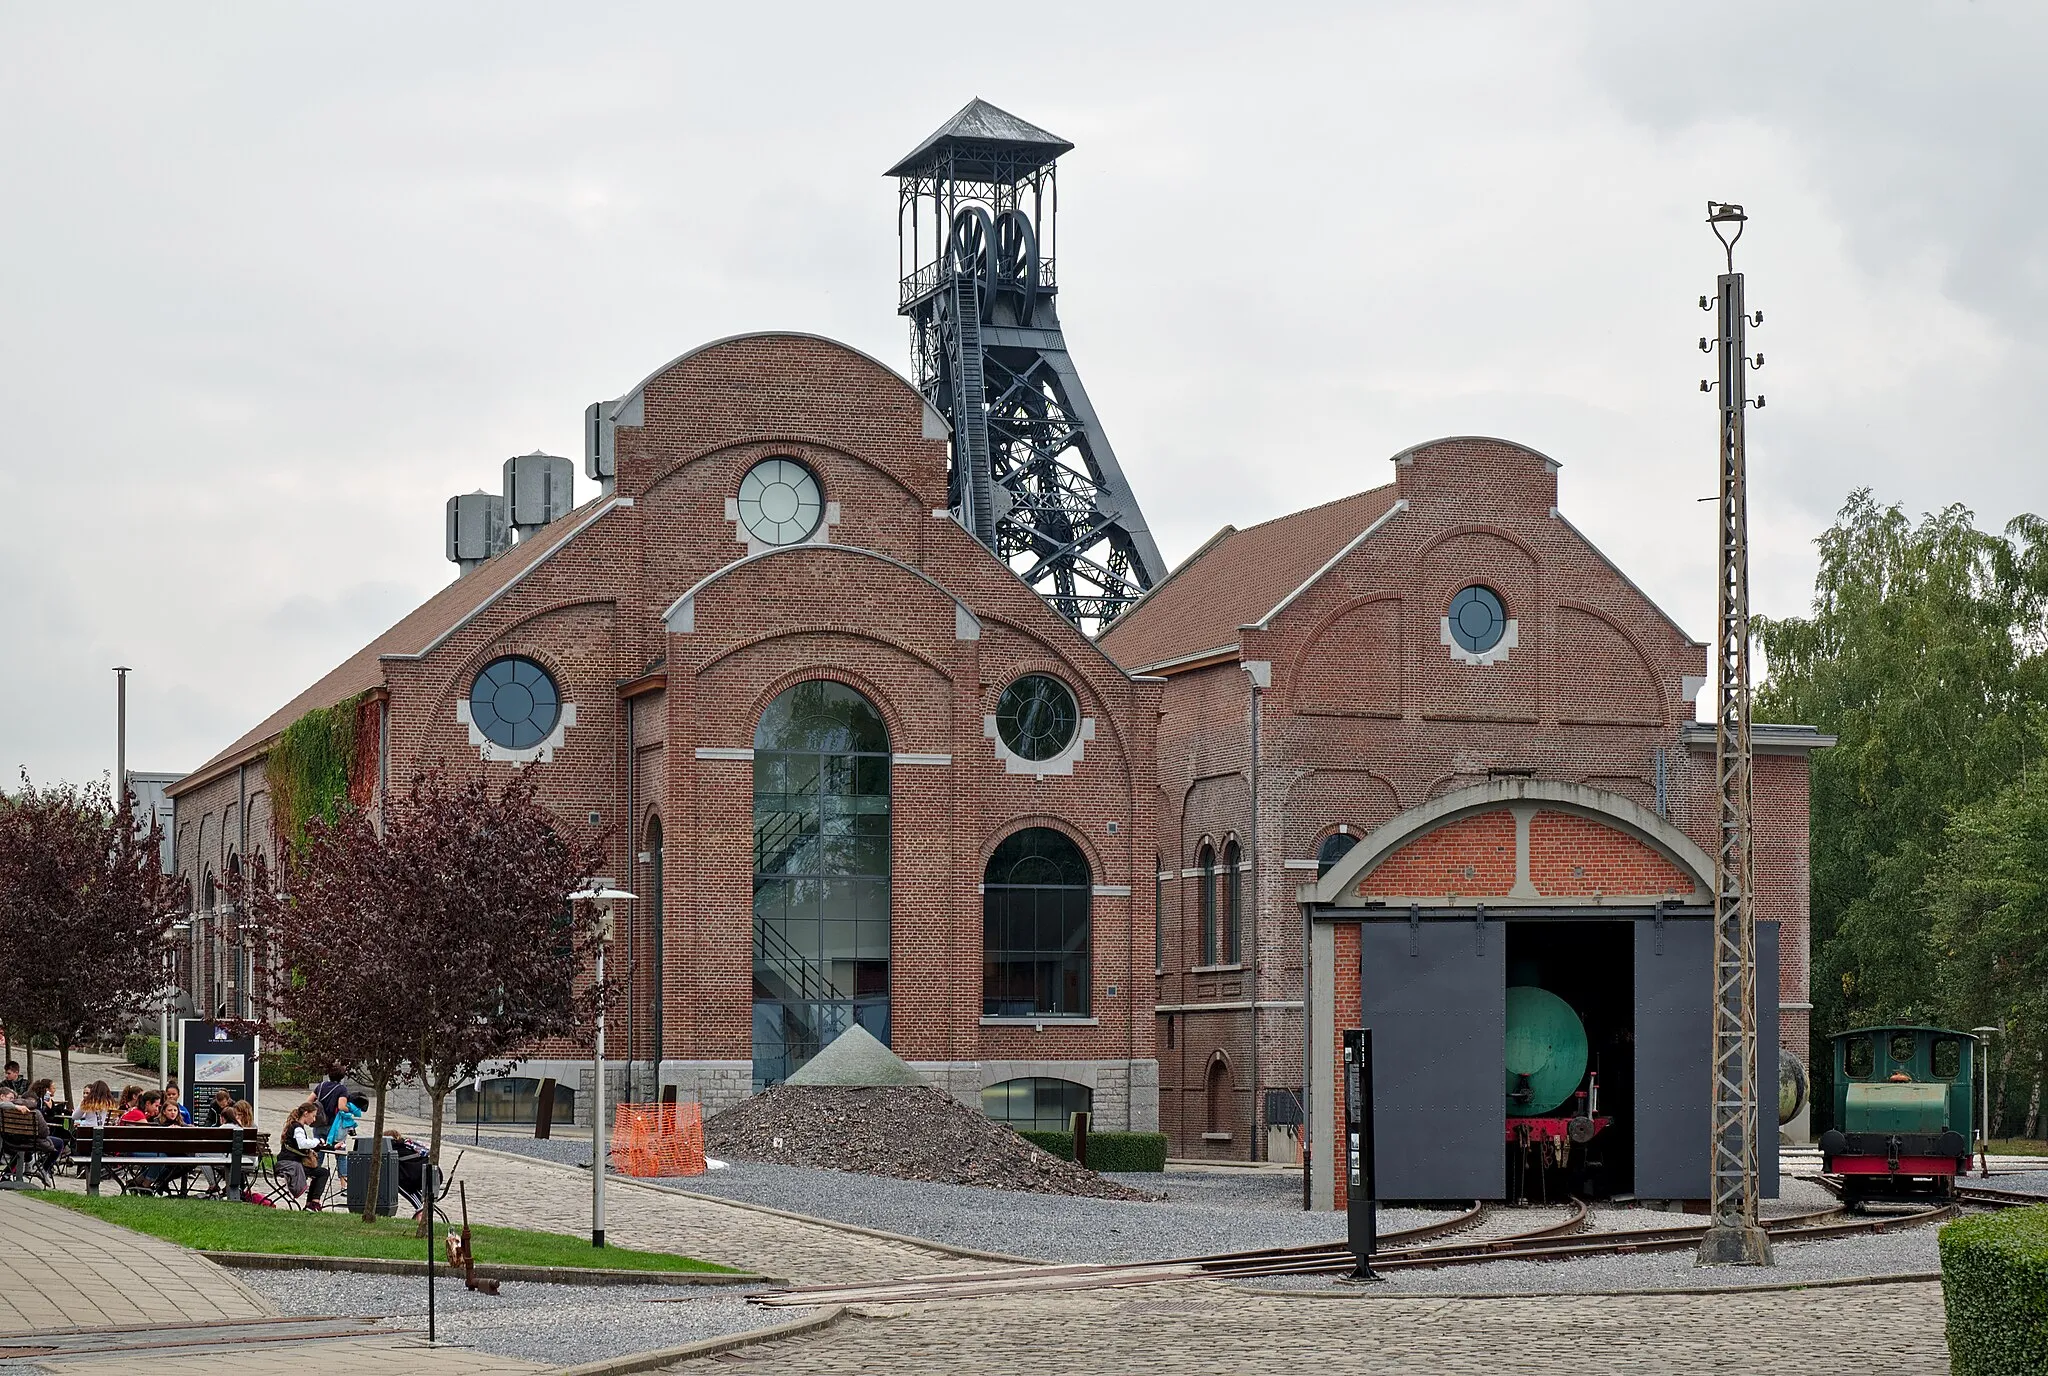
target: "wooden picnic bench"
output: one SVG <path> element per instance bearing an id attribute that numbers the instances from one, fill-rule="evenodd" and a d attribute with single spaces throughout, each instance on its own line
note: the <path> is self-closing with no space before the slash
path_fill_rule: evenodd
<path id="1" fill-rule="evenodd" d="M 108 1124 L 93 1128 L 86 1174 L 87 1192 L 97 1196 L 101 1179 L 109 1167 L 154 1168 L 167 1167 L 185 1170 L 201 1166 L 226 1167 L 227 1198 L 239 1200 L 245 1181 L 253 1175 L 270 1149 L 266 1133 L 237 1127 L 168 1126 L 141 1124 Z"/>

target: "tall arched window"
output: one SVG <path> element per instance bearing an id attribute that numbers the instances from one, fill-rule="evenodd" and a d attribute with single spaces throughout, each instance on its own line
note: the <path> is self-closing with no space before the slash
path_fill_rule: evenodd
<path id="1" fill-rule="evenodd" d="M 1317 871 L 1319 879 L 1325 875 L 1352 849 L 1358 844 L 1358 837 L 1354 834 L 1339 832 L 1326 837 L 1319 846 L 1317 854 Z"/>
<path id="2" fill-rule="evenodd" d="M 1217 944 L 1216 917 L 1217 902 L 1215 853 L 1212 847 L 1205 842 L 1197 853 L 1196 864 L 1198 872 L 1199 961 L 1200 966 L 1210 966 L 1216 964 Z"/>
<path id="3" fill-rule="evenodd" d="M 874 705 L 857 691 L 833 680 L 810 680 L 787 689 L 765 711 L 754 736 L 754 840 L 753 1079 L 757 1087 L 781 1082 L 855 1021 L 886 1044 L 890 1038 L 889 1001 L 891 837 L 890 756 L 886 724 Z"/>
<path id="4" fill-rule="evenodd" d="M 1053 828 L 1033 827 L 1014 832 L 997 847 L 984 872 L 984 1014 L 988 1016 L 1087 1016 L 1091 999 L 1091 875 L 1086 858 L 1071 838 Z"/>
<path id="5" fill-rule="evenodd" d="M 663 829 L 659 814 L 649 816 L 645 834 L 645 847 L 647 858 L 647 910 L 652 924 L 652 945 L 651 1032 L 657 1066 L 665 1054 L 663 1008 L 665 962 L 663 908 Z"/>
<path id="6" fill-rule="evenodd" d="M 1241 958 L 1241 908 L 1242 886 L 1241 850 L 1235 837 L 1226 840 L 1221 857 L 1221 907 L 1219 926 L 1221 941 L 1221 964 L 1238 964 Z"/>
<path id="7" fill-rule="evenodd" d="M 1226 1060 L 1219 1054 L 1210 1062 L 1205 1083 L 1205 1136 L 1223 1136 L 1227 1134 L 1228 1102 L 1230 1095 L 1229 1069 Z"/>

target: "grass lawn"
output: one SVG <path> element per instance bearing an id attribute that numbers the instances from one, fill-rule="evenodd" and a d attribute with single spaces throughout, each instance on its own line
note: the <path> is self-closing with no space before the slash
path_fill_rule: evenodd
<path id="1" fill-rule="evenodd" d="M 2028 1139 L 1994 1139 L 1987 1144 L 1989 1153 L 1995 1155 L 2048 1156 L 2048 1140 Z"/>
<path id="2" fill-rule="evenodd" d="M 363 1225 L 360 1216 L 341 1212 L 290 1211 L 238 1203 L 110 1194 L 97 1197 L 65 1192 L 34 1191 L 34 1198 L 195 1249 L 425 1261 L 426 1240 L 414 1234 L 417 1225 L 409 1219 L 380 1219 L 373 1225 Z M 666 1271 L 726 1272 L 733 1269 L 679 1255 L 608 1247 L 594 1250 L 585 1238 L 496 1226 L 472 1225 L 472 1238 L 479 1263 Z"/>

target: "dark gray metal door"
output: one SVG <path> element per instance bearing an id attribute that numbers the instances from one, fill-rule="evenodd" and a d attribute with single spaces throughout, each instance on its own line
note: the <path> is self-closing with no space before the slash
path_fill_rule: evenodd
<path id="1" fill-rule="evenodd" d="M 1779 1026 L 1779 922 L 1759 921 L 1756 926 L 1759 1126 L 1759 1191 L 1762 1198 L 1776 1198 L 1779 1193 L 1778 1122 Z"/>
<path id="2" fill-rule="evenodd" d="M 1388 1199 L 1502 1199 L 1505 1195 L 1503 1123 L 1505 931 L 1499 922 L 1361 923 L 1363 1024 L 1373 1030 L 1376 1159 L 1380 1197 Z"/>
<path id="3" fill-rule="evenodd" d="M 1712 923 L 1703 919 L 1635 921 L 1635 1194 L 1651 1199 L 1703 1199 L 1708 1198 L 1711 1076 Z"/>

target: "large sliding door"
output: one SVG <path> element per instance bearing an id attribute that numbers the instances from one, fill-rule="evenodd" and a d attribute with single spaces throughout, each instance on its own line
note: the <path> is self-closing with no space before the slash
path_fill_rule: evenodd
<path id="1" fill-rule="evenodd" d="M 1498 922 L 1361 923 L 1363 1025 L 1372 1030 L 1378 1194 L 1385 1199 L 1500 1199 L 1504 1197 L 1503 1099 L 1505 931 Z"/>
<path id="2" fill-rule="evenodd" d="M 1635 1192 L 1639 1197 L 1658 1199 L 1706 1199 L 1710 1192 L 1713 925 L 1709 920 L 1636 921 L 1636 1087 Z M 1777 1101 L 1779 998 L 1779 923 L 1759 921 L 1756 934 L 1759 1116 L 1759 1191 L 1764 1198 L 1776 1197 L 1779 1185 Z"/>

